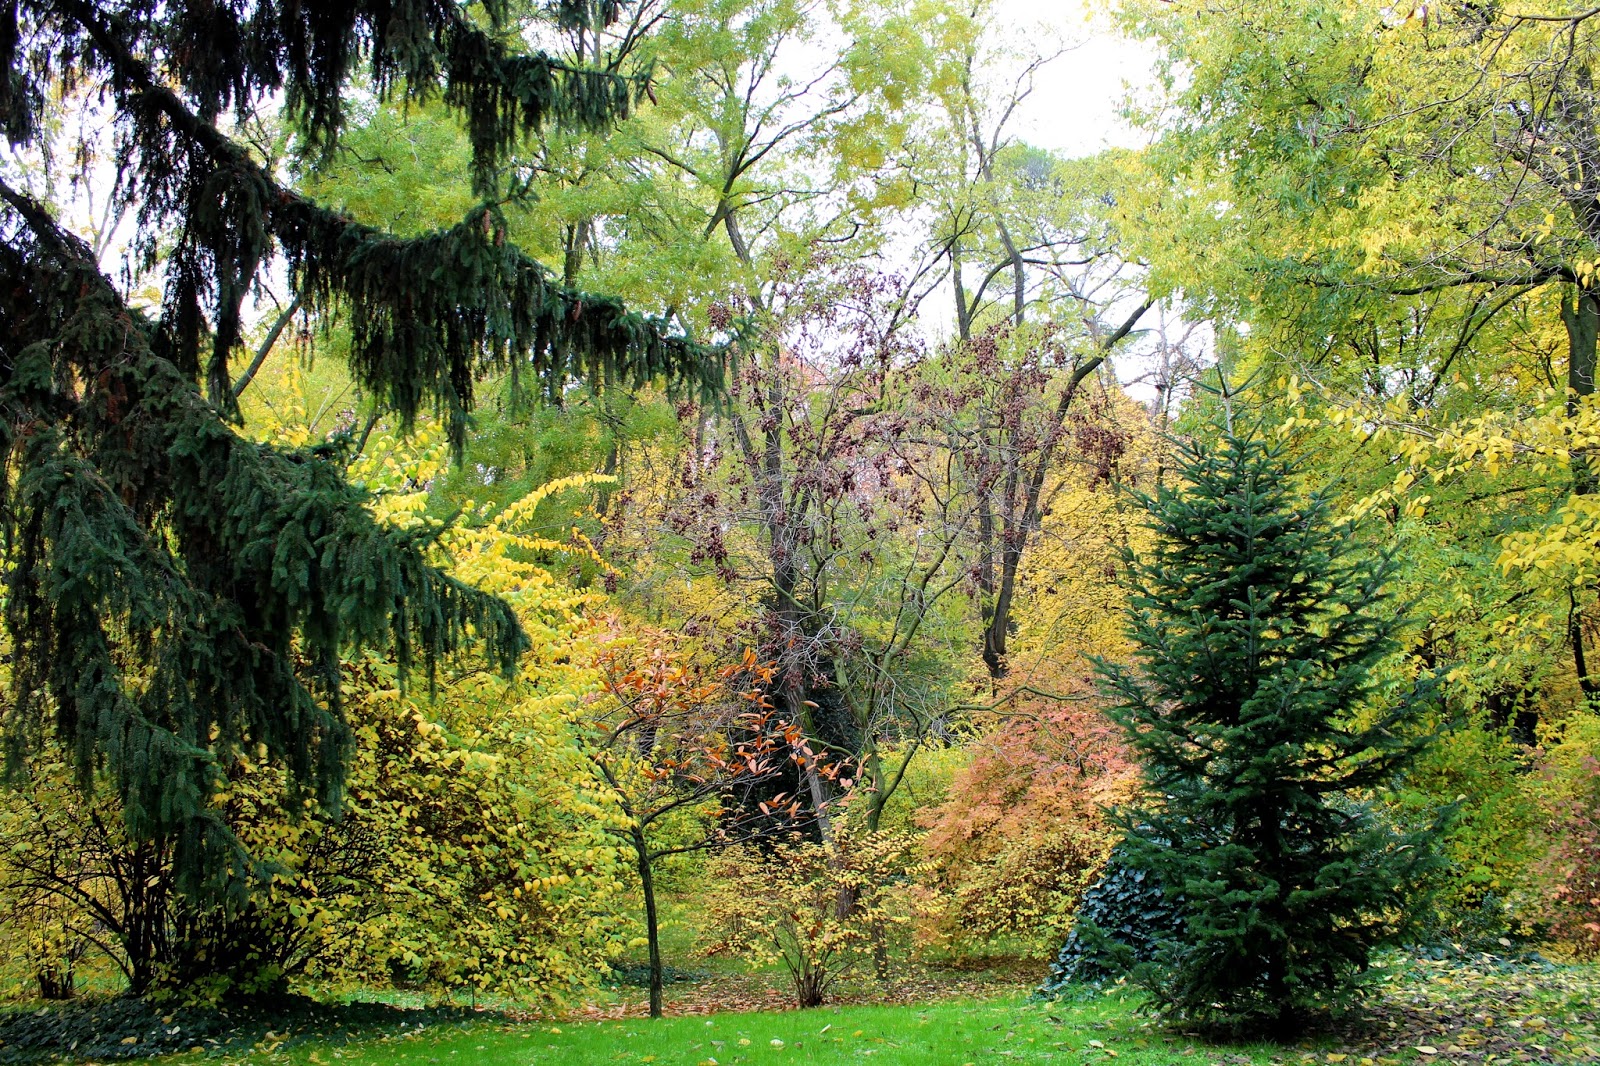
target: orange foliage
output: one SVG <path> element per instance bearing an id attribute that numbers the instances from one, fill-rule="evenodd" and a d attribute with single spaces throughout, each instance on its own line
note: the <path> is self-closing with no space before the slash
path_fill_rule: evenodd
<path id="1" fill-rule="evenodd" d="M 1017 706 L 975 748 L 975 759 L 956 777 L 945 803 L 924 815 L 926 857 L 935 870 L 928 892 L 932 906 L 922 934 L 935 942 L 970 950 L 995 937 L 1015 938 L 1032 950 L 1047 952 L 1060 945 L 1082 893 L 1102 865 L 1116 838 L 1105 809 L 1129 800 L 1137 788 L 1137 771 L 1118 729 L 1086 694 L 1073 694 L 1070 700 L 1035 699 Z"/>

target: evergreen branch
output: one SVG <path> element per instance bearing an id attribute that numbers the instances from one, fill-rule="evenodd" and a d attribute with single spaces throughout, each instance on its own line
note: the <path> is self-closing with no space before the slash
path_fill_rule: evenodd
<path id="1" fill-rule="evenodd" d="M 526 371 L 543 381 L 546 396 L 557 401 L 572 379 L 598 387 L 618 381 L 634 387 L 664 377 L 672 394 L 687 391 L 706 401 L 721 391 L 724 353 L 671 334 L 669 322 L 627 311 L 619 299 L 573 290 L 557 283 L 549 270 L 509 243 L 499 207 L 487 203 L 451 229 L 415 238 L 398 238 L 325 208 L 281 185 L 241 147 L 186 105 L 88 4 L 63 0 L 114 69 L 118 95 L 127 101 L 146 162 L 162 157 L 168 180 L 146 178 L 143 228 L 154 235 L 163 229 L 156 215 L 163 203 L 190 205 L 189 189 L 198 184 L 217 204 L 208 220 L 227 234 L 212 243 L 212 256 L 245 269 L 216 269 L 220 309 L 209 374 L 214 395 L 232 400 L 226 377 L 226 358 L 238 334 L 238 302 L 274 238 L 289 260 L 295 294 L 327 325 L 348 311 L 353 337 L 350 364 L 359 386 L 399 415 L 407 430 L 427 403 L 446 420 L 457 456 L 461 455 L 477 376 L 509 370 L 516 393 Z M 198 369 L 198 296 L 205 274 L 193 260 L 202 252 L 185 242 L 174 256 L 174 281 L 163 320 L 180 369 Z"/>
<path id="2" fill-rule="evenodd" d="M 340 655 L 356 647 L 388 647 L 404 673 L 420 668 L 431 681 L 440 661 L 477 641 L 495 667 L 509 674 L 528 642 L 509 607 L 427 565 L 423 536 L 381 525 L 366 508 L 367 494 L 346 484 L 333 463 L 314 452 L 284 452 L 240 438 L 202 397 L 194 380 L 157 352 L 158 330 L 125 305 L 81 241 L 58 228 L 42 206 L 0 182 L 10 228 L 0 240 L 0 311 L 9 327 L 0 341 L 0 448 L 6 453 L 0 521 L 7 540 L 5 626 L 13 644 L 12 705 L 2 723 L 11 769 L 42 736 L 47 709 L 86 789 L 102 770 L 118 792 L 130 830 L 143 837 L 173 839 L 189 891 L 199 891 L 203 872 L 238 882 L 249 861 L 210 803 L 222 764 L 242 747 L 262 744 L 325 809 L 336 810 L 349 738 L 340 707 Z"/>
<path id="3" fill-rule="evenodd" d="M 600 131 L 628 117 L 634 104 L 649 93 L 649 75 L 632 76 L 574 65 L 543 53 L 512 52 L 503 39 L 476 26 L 461 3 L 439 0 L 399 6 L 379 0 L 326 0 L 315 5 L 267 3 L 244 8 L 195 1 L 136 5 L 113 13 L 85 0 L 51 0 L 22 6 L 42 22 L 48 15 L 82 27 L 103 57 L 116 54 L 106 50 L 106 32 L 131 51 L 134 42 L 148 45 L 202 114 L 215 117 L 231 107 L 242 114 L 256 99 L 283 89 L 287 108 L 313 148 L 327 154 L 335 147 L 346 120 L 345 92 L 361 56 L 381 99 L 400 91 L 410 99 L 425 99 L 436 93 L 464 118 L 472 147 L 474 186 L 487 195 L 502 160 L 522 138 L 552 126 Z M 505 4 L 487 4 L 495 29 L 505 23 Z M 183 41 L 205 40 L 211 47 L 186 47 Z"/>

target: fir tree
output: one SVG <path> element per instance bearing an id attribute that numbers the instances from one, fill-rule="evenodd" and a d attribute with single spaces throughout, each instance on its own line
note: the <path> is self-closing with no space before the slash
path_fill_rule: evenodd
<path id="1" fill-rule="evenodd" d="M 1118 718 L 1143 761 L 1151 803 L 1123 814 L 1127 863 L 1155 877 L 1171 899 L 1181 899 L 1182 927 L 1159 944 L 1155 960 L 1131 967 L 1166 1010 L 1201 1023 L 1292 1027 L 1345 999 L 1375 948 L 1400 932 L 1420 878 L 1433 861 L 1426 834 L 1401 834 L 1380 824 L 1361 797 L 1403 770 L 1422 744 L 1412 723 L 1423 690 L 1401 687 L 1383 667 L 1398 652 L 1404 612 L 1392 597 L 1393 557 L 1375 554 L 1334 521 L 1327 495 L 1300 496 L 1278 447 L 1229 433 L 1216 443 L 1196 442 L 1179 446 L 1179 482 L 1143 500 L 1160 543 L 1149 555 L 1130 559 L 1129 631 L 1137 647 L 1134 667 L 1100 664 Z"/>
<path id="2" fill-rule="evenodd" d="M 422 538 L 375 524 L 329 448 L 285 453 L 238 435 L 229 368 L 240 358 L 245 300 L 274 263 L 285 263 L 290 287 L 311 322 L 348 325 L 352 376 L 377 405 L 406 425 L 424 411 L 446 420 L 459 454 L 479 377 L 504 371 L 521 389 L 665 378 L 674 389 L 715 390 L 719 359 L 607 297 L 570 291 L 507 240 L 498 204 L 507 152 L 547 124 L 602 130 L 634 106 L 645 82 L 526 52 L 503 0 L 471 6 L 446 0 L 124 0 L 20 0 L 0 7 L 0 122 L 14 146 L 37 140 L 44 102 L 76 87 L 94 87 L 115 111 L 117 195 L 138 221 L 137 262 L 165 270 L 162 308 L 148 316 L 131 308 L 83 245 L 24 193 L 0 181 L 0 515 L 11 692 L 1 723 L 10 767 L 51 737 L 70 750 L 84 787 L 109 780 L 135 833 L 174 840 L 185 884 L 237 881 L 249 861 L 210 808 L 222 768 L 241 754 L 280 761 L 311 800 L 335 811 L 349 739 L 339 705 L 339 657 L 357 646 L 388 646 L 403 667 L 427 670 L 471 641 L 508 672 L 527 641 L 505 605 L 426 566 Z M 281 99 L 298 134 L 314 153 L 333 150 L 345 121 L 349 83 L 359 73 L 381 94 L 439 98 L 459 112 L 472 141 L 474 183 L 484 202 L 453 228 L 402 240 L 324 208 L 286 186 L 219 124 Z M 613 1 L 561 0 L 555 15 L 566 23 L 617 14 Z"/>

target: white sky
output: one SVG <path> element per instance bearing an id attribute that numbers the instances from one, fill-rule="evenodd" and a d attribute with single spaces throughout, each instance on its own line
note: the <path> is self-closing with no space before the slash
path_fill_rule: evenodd
<path id="1" fill-rule="evenodd" d="M 1077 45 L 1040 71 L 1034 92 L 1022 108 L 1016 133 L 1032 144 L 1074 156 L 1087 155 L 1110 146 L 1134 147 L 1141 137 L 1124 123 L 1117 112 L 1129 88 L 1139 89 L 1149 85 L 1152 74 L 1152 55 L 1147 49 L 1112 32 L 1103 15 L 1094 15 L 1085 0 L 998 0 L 998 8 L 1005 21 L 1025 30 L 1039 27 Z"/>

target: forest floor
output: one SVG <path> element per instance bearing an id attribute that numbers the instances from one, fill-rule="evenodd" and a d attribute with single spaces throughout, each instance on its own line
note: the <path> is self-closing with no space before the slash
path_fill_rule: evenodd
<path id="1" fill-rule="evenodd" d="M 159 1055 L 158 1063 L 245 1063 L 278 1066 L 363 1066 L 462 1064 L 493 1066 L 574 1066 L 592 1063 L 658 1064 L 662 1066 L 824 1066 L 862 1062 L 899 1066 L 958 1066 L 1021 1061 L 1087 1066 L 1296 1066 L 1311 1063 L 1375 1066 L 1405 1064 L 1600 1063 L 1600 966 L 1559 966 L 1537 958 L 1457 957 L 1442 960 L 1396 959 L 1379 971 L 1367 1008 L 1333 1028 L 1294 1045 L 1210 1042 L 1163 1025 L 1142 1012 L 1137 997 L 1118 989 L 1043 1002 L 1027 998 L 1034 976 L 1006 967 L 967 973 L 926 967 L 884 987 L 866 981 L 843 986 L 837 1003 L 810 1011 L 787 1010 L 780 974 L 677 971 L 667 999 L 668 1019 L 643 1019 L 643 990 L 627 985 L 561 1019 L 466 1008 L 411 1010 L 368 1004 L 222 1017 L 182 1011 L 147 1019 L 118 999 L 71 1008 L 80 1016 L 99 1009 L 99 1020 L 75 1039 L 55 1010 L 0 1013 L 0 1063 L 105 1062 Z"/>

